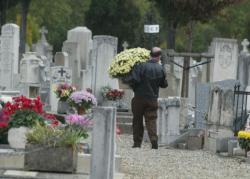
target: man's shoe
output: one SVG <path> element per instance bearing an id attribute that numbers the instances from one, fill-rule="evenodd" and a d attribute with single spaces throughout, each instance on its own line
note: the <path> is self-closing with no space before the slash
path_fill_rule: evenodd
<path id="1" fill-rule="evenodd" d="M 155 141 L 153 141 L 152 144 L 152 149 L 158 149 L 158 143 Z"/>
<path id="2" fill-rule="evenodd" d="M 141 145 L 139 144 L 135 144 L 131 147 L 134 148 L 141 148 Z"/>

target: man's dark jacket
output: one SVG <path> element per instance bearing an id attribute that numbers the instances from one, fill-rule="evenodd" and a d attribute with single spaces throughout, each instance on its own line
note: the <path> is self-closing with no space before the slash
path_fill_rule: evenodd
<path id="1" fill-rule="evenodd" d="M 162 65 L 161 65 L 157 62 L 153 60 L 149 60 L 145 63 L 142 63 L 135 66 L 129 75 L 128 77 L 123 80 L 125 83 L 129 83 L 132 88 L 134 92 L 135 96 L 143 97 L 149 99 L 157 99 L 159 94 L 159 87 L 164 88 L 166 88 L 168 85 L 166 78 L 166 75 L 163 69 Z"/>

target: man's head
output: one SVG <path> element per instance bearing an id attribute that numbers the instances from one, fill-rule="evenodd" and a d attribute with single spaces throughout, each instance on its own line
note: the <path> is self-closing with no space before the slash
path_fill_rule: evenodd
<path id="1" fill-rule="evenodd" d="M 158 61 L 160 60 L 161 56 L 161 48 L 157 47 L 153 47 L 151 50 L 150 54 L 151 58 L 152 59 Z"/>

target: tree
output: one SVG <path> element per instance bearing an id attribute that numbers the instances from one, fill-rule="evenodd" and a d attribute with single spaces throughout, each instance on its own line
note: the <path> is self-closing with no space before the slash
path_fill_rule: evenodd
<path id="1" fill-rule="evenodd" d="M 0 0 L 0 27 L 6 23 L 6 14 L 8 9 L 14 6 L 18 3 L 18 0 Z"/>
<path id="2" fill-rule="evenodd" d="M 152 0 L 155 2 L 163 17 L 167 22 L 168 26 L 167 27 L 167 45 L 169 49 L 175 49 L 175 40 L 176 30 L 178 25 L 187 25 L 187 35 L 186 52 L 192 52 L 193 33 L 193 29 L 195 22 L 200 21 L 205 21 L 209 19 L 218 13 L 222 9 L 232 4 L 236 4 L 244 0 L 184 0 Z M 182 85 L 181 96 L 184 97 L 188 96 L 189 72 L 190 60 L 186 58 L 184 61 L 184 68 L 182 77 Z"/>
<path id="3" fill-rule="evenodd" d="M 21 23 L 20 40 L 20 48 L 19 53 L 20 55 L 19 59 L 21 59 L 23 53 L 25 53 L 26 37 L 26 33 L 27 21 L 27 17 L 28 13 L 31 0 L 21 0 Z"/>
<path id="4" fill-rule="evenodd" d="M 230 5 L 238 3 L 243 1 L 245 0 L 151 0 L 156 6 L 167 23 L 167 45 L 169 49 L 175 49 L 175 40 L 176 30 L 179 25 L 186 25 L 192 21 L 205 21 L 209 19 L 215 15 L 222 9 Z"/>
<path id="5" fill-rule="evenodd" d="M 141 20 L 141 16 L 139 8 L 135 4 L 134 0 L 101 0 L 103 1 L 96 0 L 92 0 L 89 10 L 86 15 L 86 24 L 92 31 L 94 35 L 110 35 L 118 37 L 119 41 L 119 45 L 118 47 L 120 51 L 122 48 L 122 42 L 126 40 L 132 47 L 139 43 L 137 42 L 138 36 L 143 35 L 142 30 L 138 35 L 137 31 L 140 26 Z"/>

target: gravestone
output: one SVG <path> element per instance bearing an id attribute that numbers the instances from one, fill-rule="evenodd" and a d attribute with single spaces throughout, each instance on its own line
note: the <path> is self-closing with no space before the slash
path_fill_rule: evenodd
<path id="1" fill-rule="evenodd" d="M 216 84 L 215 84 L 211 86 L 210 104 L 209 106 L 208 117 L 207 128 L 205 138 L 205 147 L 211 151 L 216 152 L 227 152 L 228 148 L 228 140 L 232 138 L 233 138 L 234 134 L 232 128 L 233 130 L 234 114 L 234 109 L 233 104 L 234 96 L 234 92 L 232 89 Z"/>
<path id="2" fill-rule="evenodd" d="M 108 69 L 113 59 L 117 52 L 117 46 L 118 40 L 116 37 L 108 36 L 94 36 L 93 41 L 93 51 L 92 51 L 94 66 L 94 77 L 93 90 L 95 95 L 99 101 L 99 103 L 102 99 L 101 92 L 101 88 L 105 86 L 109 86 L 114 89 L 118 89 L 119 88 L 117 79 L 113 79 L 109 76 L 108 71 Z"/>
<path id="3" fill-rule="evenodd" d="M 229 79 L 227 80 L 225 80 L 212 83 L 199 83 L 197 84 L 196 93 L 195 115 L 195 127 L 204 129 L 206 126 L 206 122 L 209 108 L 210 102 L 211 104 L 210 98 L 211 92 L 211 88 L 214 84 L 215 85 L 219 86 L 224 89 L 229 89 L 234 90 L 234 86 L 239 84 L 241 83 L 237 80 Z"/>
<path id="4" fill-rule="evenodd" d="M 21 59 L 20 66 L 20 83 L 19 87 L 22 94 L 30 98 L 34 98 L 40 95 L 41 82 L 40 65 L 43 65 L 43 63 L 41 59 L 37 57 L 35 52 L 28 52 L 24 54 L 23 53 L 23 58 Z"/>
<path id="5" fill-rule="evenodd" d="M 56 52 L 55 57 L 55 66 L 62 66 L 69 67 L 69 61 L 68 54 L 65 52 Z"/>
<path id="6" fill-rule="evenodd" d="M 93 130 L 92 147 L 93 149 L 91 163 L 91 168 L 90 179 L 113 179 L 114 177 L 115 164 L 114 160 L 115 150 L 115 140 L 116 134 L 115 136 L 116 126 L 116 112 L 115 108 L 111 107 L 98 107 L 93 109 L 93 125 L 94 123 Z"/>
<path id="7" fill-rule="evenodd" d="M 50 90 L 50 99 L 51 111 L 56 112 L 57 112 L 57 108 L 58 102 L 59 101 L 56 97 L 56 95 L 53 90 L 57 87 L 58 84 L 62 84 L 66 83 L 68 84 L 72 84 L 72 73 L 71 69 L 68 68 L 63 66 L 54 66 L 56 67 L 51 67 L 51 71 Z"/>
<path id="8" fill-rule="evenodd" d="M 159 106 L 158 111 L 157 128 L 158 136 L 158 140 L 159 144 L 169 144 L 175 140 L 180 134 L 179 126 L 180 110 L 180 104 L 181 102 L 179 97 L 170 97 L 168 98 L 159 98 L 158 101 Z"/>
<path id="9" fill-rule="evenodd" d="M 65 41 L 63 44 L 63 46 L 62 51 L 67 53 L 68 54 L 69 62 L 69 67 L 72 71 L 72 83 L 78 88 L 76 89 L 80 89 L 81 83 L 81 69 L 80 60 L 80 55 L 79 48 L 77 42 L 73 42 Z M 91 87 L 91 85 L 88 86 Z"/>
<path id="10" fill-rule="evenodd" d="M 238 47 L 237 40 L 233 39 L 214 38 L 212 42 L 212 51 L 216 57 L 212 60 L 210 68 L 210 81 L 213 82 L 220 81 L 228 79 L 237 79 L 238 56 Z"/>
<path id="11" fill-rule="evenodd" d="M 209 103 L 210 85 L 209 83 L 198 83 L 196 89 L 196 95 L 195 102 L 196 100 L 195 109 L 195 127 L 197 128 L 201 128 L 201 129 L 205 128 L 206 124 L 206 119 L 209 107 Z"/>
<path id="12" fill-rule="evenodd" d="M 67 36 L 67 42 L 76 42 L 78 46 L 80 55 L 80 59 L 77 60 L 81 61 L 79 63 L 81 67 L 81 69 L 87 69 L 87 68 L 90 64 L 90 55 L 92 36 L 92 32 L 86 27 L 76 27 L 76 28 L 69 30 Z"/>
<path id="13" fill-rule="evenodd" d="M 239 59 L 238 69 L 237 78 L 243 86 L 243 88 L 247 88 L 245 87 L 250 86 L 250 69 L 249 71 L 250 63 L 250 53 L 249 53 L 247 48 L 249 45 L 249 41 L 246 39 L 244 39 L 241 44 L 242 44 L 243 50 L 240 52 Z"/>
<path id="14" fill-rule="evenodd" d="M 0 50 L 1 48 L 0 57 L 0 76 L 1 86 L 6 88 L 4 89 L 8 90 L 16 88 L 15 87 L 16 77 L 18 74 L 18 68 L 19 48 L 19 27 L 15 24 L 6 24 L 2 26 L 1 35 L 1 44 Z"/>
<path id="15" fill-rule="evenodd" d="M 86 27 L 77 27 L 67 32 L 67 41 L 64 42 L 63 52 L 64 50 L 70 53 L 70 60 L 74 60 L 70 62 L 69 63 L 70 68 L 71 70 L 72 68 L 74 85 L 78 87 L 80 89 L 92 88 L 92 84 L 89 84 L 89 81 L 92 81 L 93 75 L 93 71 L 92 65 L 93 65 L 90 58 L 90 54 L 92 47 L 92 32 Z"/>
<path id="16" fill-rule="evenodd" d="M 46 35 L 48 32 L 48 31 L 44 26 L 40 29 L 41 37 L 39 41 L 38 39 L 38 42 L 34 45 L 33 46 L 33 51 L 34 51 L 38 54 L 36 55 L 42 56 L 46 56 L 50 63 L 52 63 L 53 55 L 53 47 L 47 42 Z"/>

